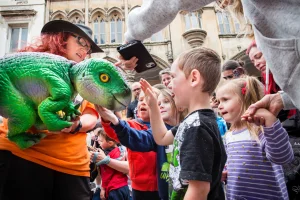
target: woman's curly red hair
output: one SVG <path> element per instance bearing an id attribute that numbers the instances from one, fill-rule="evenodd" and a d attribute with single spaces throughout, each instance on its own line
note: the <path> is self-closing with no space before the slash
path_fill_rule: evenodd
<path id="1" fill-rule="evenodd" d="M 29 45 L 18 51 L 19 52 L 46 52 L 51 53 L 57 55 L 64 56 L 66 53 L 66 47 L 67 43 L 66 40 L 70 35 L 70 33 L 66 33 L 61 32 L 57 33 L 45 34 L 42 34 L 40 38 L 39 38 L 33 43 Z"/>

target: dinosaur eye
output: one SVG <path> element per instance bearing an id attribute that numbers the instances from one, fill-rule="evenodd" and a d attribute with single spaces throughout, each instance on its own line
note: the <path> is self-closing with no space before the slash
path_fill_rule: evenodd
<path id="1" fill-rule="evenodd" d="M 106 74 L 100 74 L 100 80 L 105 83 L 109 81 L 110 79 L 108 75 Z"/>

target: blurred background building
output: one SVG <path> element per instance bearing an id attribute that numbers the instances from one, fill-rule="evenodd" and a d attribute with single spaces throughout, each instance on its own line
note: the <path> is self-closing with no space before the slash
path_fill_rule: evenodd
<path id="1" fill-rule="evenodd" d="M 128 14 L 141 5 L 142 0 L 0 0 L 0 58 L 6 54 L 13 52 L 22 47 L 39 35 L 43 25 L 49 21 L 61 19 L 69 21 L 73 23 L 80 23 L 88 26 L 94 31 L 93 39 L 104 51 L 104 53 L 93 54 L 92 57 L 100 57 L 115 63 L 118 59 L 118 53 L 116 48 L 124 42 L 124 36 Z M 158 65 L 158 67 L 139 74 L 128 72 L 127 77 L 130 82 L 136 81 L 141 77 L 146 78 L 150 83 L 154 84 L 159 82 L 158 73 L 160 70 L 170 66 L 171 64 L 182 51 L 196 47 L 202 46 L 214 49 L 221 56 L 222 62 L 231 59 L 245 61 L 247 71 L 252 75 L 260 75 L 245 54 L 246 48 L 250 44 L 251 40 L 240 35 L 242 26 L 238 21 L 231 17 L 229 13 L 219 11 L 214 2 L 202 8 L 193 12 L 180 11 L 172 23 L 162 30 L 144 41 L 146 47 Z"/>

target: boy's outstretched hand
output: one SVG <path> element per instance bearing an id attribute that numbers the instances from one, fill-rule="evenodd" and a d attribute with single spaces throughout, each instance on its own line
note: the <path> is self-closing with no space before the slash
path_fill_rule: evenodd
<path id="1" fill-rule="evenodd" d="M 152 107 L 153 109 L 153 106 L 157 106 L 157 94 L 152 87 L 146 80 L 141 78 L 139 82 L 140 82 L 141 86 L 141 88 L 143 91 L 144 92 L 147 105 L 151 108 Z"/>
<path id="2" fill-rule="evenodd" d="M 108 121 L 114 124 L 115 125 L 119 124 L 119 120 L 118 118 L 112 111 L 105 108 L 101 106 L 97 105 L 95 105 L 95 107 L 100 116 L 101 116 L 102 120 L 106 121 L 106 122 Z"/>

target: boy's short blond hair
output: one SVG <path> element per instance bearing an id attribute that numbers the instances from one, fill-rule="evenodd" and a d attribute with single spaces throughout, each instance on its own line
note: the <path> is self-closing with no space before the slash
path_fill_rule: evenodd
<path id="1" fill-rule="evenodd" d="M 206 92 L 210 95 L 213 93 L 217 86 L 220 80 L 221 76 L 221 60 L 219 56 L 214 50 L 202 47 L 200 48 L 195 48 L 185 52 L 179 55 L 178 59 L 178 63 L 179 69 L 180 69 L 184 72 L 186 77 L 188 77 L 193 69 L 197 69 L 200 73 L 203 79 L 204 79 L 202 88 L 202 92 Z"/>

